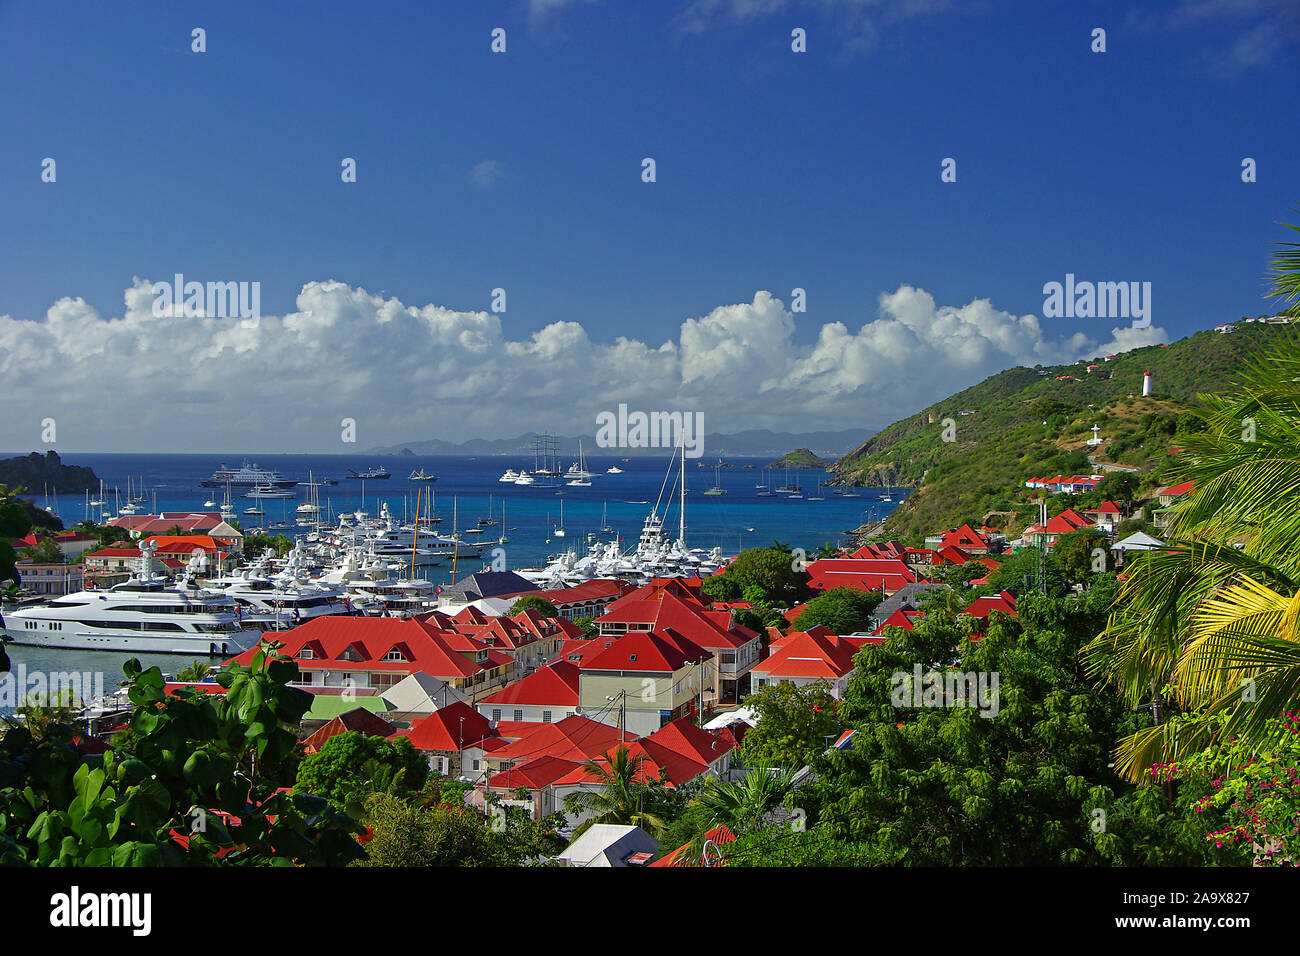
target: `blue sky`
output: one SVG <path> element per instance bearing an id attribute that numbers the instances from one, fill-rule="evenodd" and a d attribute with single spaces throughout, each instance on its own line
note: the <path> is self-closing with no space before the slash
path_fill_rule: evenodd
<path id="1" fill-rule="evenodd" d="M 1292 103 L 1300 74 L 1300 13 L 1264 0 L 1153 4 L 944 3 L 939 0 L 704 0 L 655 3 L 516 1 L 500 3 L 0 3 L 0 222 L 0 365 L 25 411 L 65 415 L 82 450 L 176 448 L 180 427 L 217 401 L 230 403 L 228 448 L 329 451 L 334 430 L 295 410 L 292 442 L 271 428 L 244 388 L 221 394 L 245 370 L 263 398 L 333 420 L 354 404 L 367 426 L 362 445 L 429 437 L 506 436 L 530 427 L 588 428 L 592 412 L 622 398 L 669 407 L 707 403 L 713 429 L 880 426 L 1005 366 L 1175 338 L 1241 315 L 1263 313 L 1267 253 L 1297 199 L 1300 150 Z M 265 321 L 254 339 L 231 337 L 216 319 L 167 330 L 132 320 L 123 290 L 180 272 L 190 279 L 260 281 Z M 1163 338 L 1116 335 L 1104 319 L 1042 319 L 1043 285 L 1072 272 L 1082 279 L 1151 281 L 1153 326 Z M 125 430 L 75 378 L 58 398 L 34 393 L 39 369 L 109 369 L 128 361 L 117 397 L 139 414 Z M 150 412 L 148 367 L 184 371 L 171 417 Z M 400 332 L 372 300 L 461 317 L 412 319 Z M 306 334 L 346 369 L 296 367 Z M 926 337 L 971 335 L 981 340 L 936 357 Z M 615 349 L 621 336 L 644 348 L 647 382 L 629 384 L 637 349 Z M 585 361 L 609 372 L 577 402 Z M 7 448 L 33 445 L 22 422 L 0 436 Z M 305 309 L 305 285 L 342 283 Z M 808 312 L 788 313 L 793 287 L 806 288 Z M 506 313 L 486 314 L 495 287 L 507 290 Z M 507 30 L 507 53 L 489 52 L 492 28 Z M 792 28 L 808 31 L 808 53 L 790 51 Z M 340 182 L 342 158 L 357 159 L 357 183 Z M 957 159 L 957 183 L 939 181 L 944 157 Z M 191 28 L 206 29 L 207 52 L 190 52 Z M 1107 52 L 1090 52 L 1092 28 L 1106 28 Z M 1258 182 L 1241 182 L 1242 158 L 1257 160 Z M 657 183 L 641 182 L 642 157 L 656 159 Z M 57 182 L 41 182 L 42 158 L 57 160 Z M 529 391 L 537 377 L 567 380 L 567 386 Z M 890 369 L 919 384 L 885 388 Z M 831 368 L 838 348 L 854 369 Z M 756 302 L 766 290 L 785 308 Z"/>

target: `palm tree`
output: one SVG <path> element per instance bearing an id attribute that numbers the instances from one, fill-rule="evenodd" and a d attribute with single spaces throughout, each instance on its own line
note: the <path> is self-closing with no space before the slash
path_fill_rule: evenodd
<path id="1" fill-rule="evenodd" d="M 1166 552 L 1148 552 L 1131 561 L 1105 630 L 1087 649 L 1089 672 L 1110 680 L 1133 707 L 1151 707 L 1157 723 L 1120 741 L 1116 769 L 1136 781 L 1153 762 L 1173 762 L 1227 737 L 1255 738 L 1268 721 L 1300 700 L 1300 472 L 1300 339 L 1293 335 L 1274 351 L 1255 359 L 1224 394 L 1201 397 L 1205 431 L 1187 442 L 1183 479 L 1194 481 L 1194 492 L 1173 508 Z M 1273 295 L 1300 298 L 1300 245 L 1281 244 L 1289 248 L 1271 260 L 1276 271 Z M 1182 713 L 1175 721 L 1162 720 L 1171 705 Z"/>
<path id="2" fill-rule="evenodd" d="M 784 771 L 777 772 L 758 769 L 750 771 L 740 782 L 726 783 L 714 777 L 708 777 L 696 801 L 710 813 L 709 829 L 725 824 L 736 832 L 759 828 L 767 814 L 779 806 L 792 789 L 792 774 Z"/>
<path id="3" fill-rule="evenodd" d="M 575 792 L 566 798 L 566 808 L 573 813 L 594 813 L 593 817 L 575 828 L 574 837 L 578 836 L 592 825 L 598 823 L 623 824 L 641 826 L 654 834 L 662 833 L 665 823 L 654 810 L 658 802 L 655 787 L 663 785 L 652 782 L 641 782 L 645 756 L 632 756 L 627 746 L 621 745 L 584 764 L 587 773 L 599 786 L 599 790 Z M 645 809 L 648 802 L 652 809 Z"/>
<path id="4" fill-rule="evenodd" d="M 195 660 L 177 672 L 175 679 L 179 682 L 201 682 L 213 672 L 209 663 Z"/>

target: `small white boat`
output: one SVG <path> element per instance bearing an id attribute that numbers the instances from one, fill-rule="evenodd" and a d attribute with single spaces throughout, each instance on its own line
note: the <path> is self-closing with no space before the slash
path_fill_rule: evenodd
<path id="1" fill-rule="evenodd" d="M 606 471 L 607 474 L 619 474 L 623 473 L 623 469 L 620 468 L 615 465 L 611 465 Z"/>

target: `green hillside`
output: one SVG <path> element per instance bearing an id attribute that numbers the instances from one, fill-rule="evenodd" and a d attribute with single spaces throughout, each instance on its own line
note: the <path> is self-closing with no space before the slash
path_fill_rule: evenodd
<path id="1" fill-rule="evenodd" d="M 1295 333 L 1288 326 L 1239 323 L 1230 335 L 1207 330 L 1165 346 L 1142 348 L 1104 362 L 1104 357 L 1070 366 L 1009 369 L 890 426 L 832 466 L 835 484 L 905 484 L 918 488 L 887 522 L 886 533 L 899 535 L 928 532 L 983 518 L 990 511 L 1011 512 L 1003 520 L 1014 528 L 1030 518 L 1022 486 L 1027 477 L 1060 473 L 1101 473 L 1105 470 L 1088 458 L 1139 468 L 1148 487 L 1172 469 L 1170 450 L 1178 446 L 1178 436 L 1197 426 L 1190 409 L 1199 394 L 1219 389 L 1252 353 Z M 1153 373 L 1153 396 L 1141 398 L 1143 372 Z M 1104 443 L 1096 450 L 1085 445 L 1095 424 Z M 1088 373 L 1089 363 L 1101 367 Z"/>

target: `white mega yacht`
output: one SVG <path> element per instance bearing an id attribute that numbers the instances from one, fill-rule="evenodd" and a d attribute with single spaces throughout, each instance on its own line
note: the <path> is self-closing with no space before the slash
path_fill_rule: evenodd
<path id="1" fill-rule="evenodd" d="M 144 542 L 134 578 L 105 590 L 86 590 L 63 596 L 50 602 L 12 612 L 5 620 L 5 634 L 13 643 L 46 647 L 213 656 L 234 655 L 252 646 L 262 635 L 261 627 L 249 628 L 243 623 L 230 595 L 194 586 L 188 576 L 173 584 L 153 570 L 153 543 Z"/>

